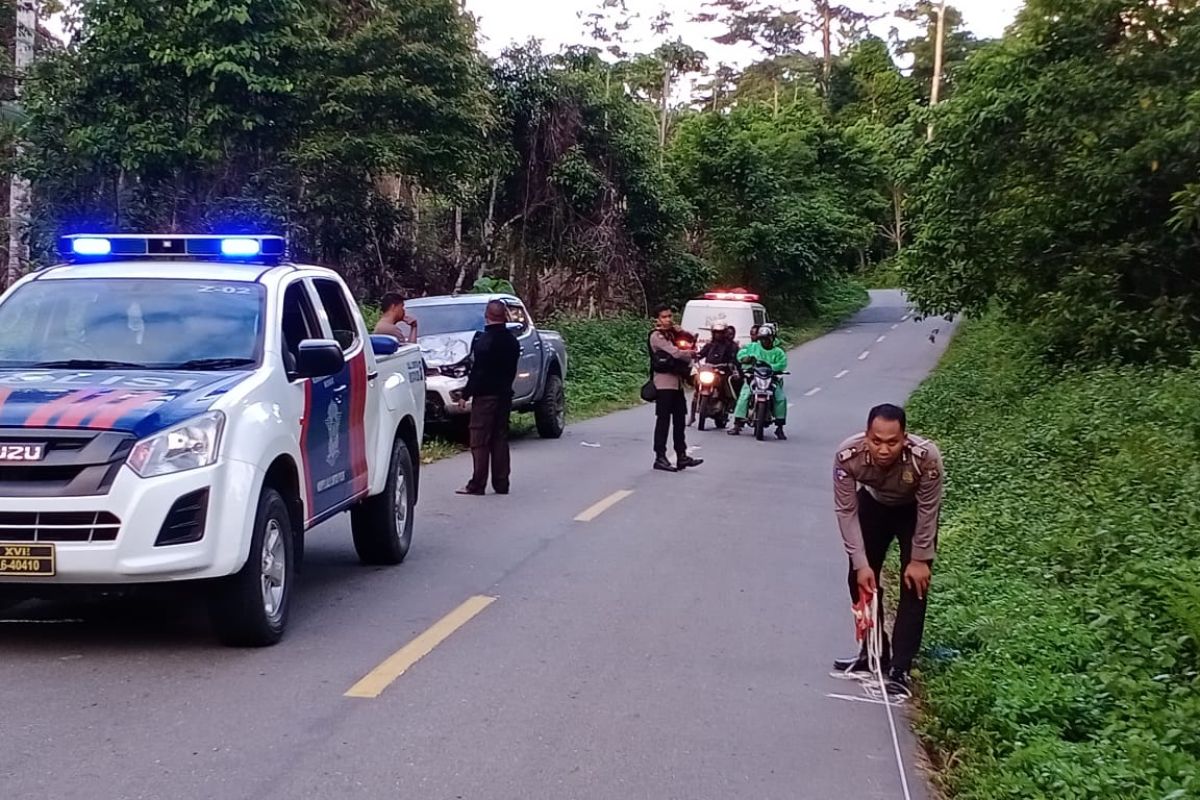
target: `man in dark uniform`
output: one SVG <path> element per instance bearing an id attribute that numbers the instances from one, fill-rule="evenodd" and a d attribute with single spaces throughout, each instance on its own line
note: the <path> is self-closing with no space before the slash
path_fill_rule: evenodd
<path id="1" fill-rule="evenodd" d="M 878 620 L 884 620 L 883 599 L 878 589 L 879 576 L 892 540 L 899 539 L 903 577 L 891 651 L 885 634 L 882 658 L 888 674 L 889 692 L 908 693 L 908 674 L 922 640 L 932 564 L 935 558 L 944 476 L 940 451 L 932 442 L 907 434 L 905 411 L 887 403 L 873 408 L 869 415 L 866 431 L 840 444 L 833 466 L 835 509 L 846 552 L 850 560 L 849 585 L 852 602 L 875 597 Z M 836 670 L 857 672 L 869 671 L 865 646 L 856 657 L 835 661 Z"/>
<path id="2" fill-rule="evenodd" d="M 497 494 L 508 494 L 510 486 L 509 422 L 513 395 L 513 383 L 516 376 L 520 354 L 520 345 L 513 333 L 507 329 L 508 313 L 505 302 L 494 300 L 486 305 L 484 331 L 476 336 L 472 346 L 472 365 L 467 385 L 462 391 L 459 405 L 463 407 L 468 400 L 472 401 L 470 420 L 470 444 L 474 465 L 473 476 L 466 486 L 456 493 L 467 495 L 484 495 L 490 468 L 493 488 Z"/>

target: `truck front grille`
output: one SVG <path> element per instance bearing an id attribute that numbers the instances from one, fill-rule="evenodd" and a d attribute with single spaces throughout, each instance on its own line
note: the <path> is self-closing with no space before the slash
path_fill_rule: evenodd
<path id="1" fill-rule="evenodd" d="M 0 443 L 41 443 L 45 445 L 45 455 L 41 461 L 28 463 L 0 463 L 0 497 L 38 498 L 92 496 L 107 494 L 134 442 L 133 435 L 119 432 L 82 433 L 76 430 L 5 428 L 0 430 Z"/>
<path id="2" fill-rule="evenodd" d="M 8 542 L 111 542 L 116 540 L 121 526 L 120 519 L 108 512 L 0 512 L 0 540 Z"/>

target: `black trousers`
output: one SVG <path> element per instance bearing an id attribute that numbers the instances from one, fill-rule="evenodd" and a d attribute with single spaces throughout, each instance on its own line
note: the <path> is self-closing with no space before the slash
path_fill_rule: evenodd
<path id="1" fill-rule="evenodd" d="M 474 469 L 468 488 L 473 491 L 482 492 L 486 489 L 490 469 L 493 488 L 500 493 L 509 491 L 510 473 L 509 428 L 512 397 L 480 396 L 473 398 L 470 419 L 470 448 L 472 453 Z"/>
<path id="2" fill-rule="evenodd" d="M 859 489 L 858 496 L 859 518 L 863 534 L 866 554 L 878 585 L 881 571 L 893 538 L 899 540 L 902 571 L 910 562 L 916 523 L 916 505 L 889 506 L 879 503 L 864 489 Z M 900 597 L 892 639 L 890 666 L 908 672 L 920 648 L 924 630 L 927 602 L 900 579 Z M 856 571 L 852 564 L 849 571 L 849 585 L 852 602 L 859 600 Z M 877 596 L 877 620 L 885 619 L 882 591 Z M 888 639 L 885 632 L 883 654 L 886 665 L 888 658 Z"/>
<path id="3" fill-rule="evenodd" d="M 655 456 L 666 457 L 668 433 L 673 427 L 674 450 L 678 454 L 686 454 L 686 422 L 687 408 L 684 392 L 680 390 L 661 390 L 657 391 L 656 408 L 656 422 L 654 440 Z"/>

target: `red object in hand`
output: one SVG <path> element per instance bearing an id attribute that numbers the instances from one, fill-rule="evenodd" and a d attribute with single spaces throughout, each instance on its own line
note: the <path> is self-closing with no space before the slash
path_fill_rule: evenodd
<path id="1" fill-rule="evenodd" d="M 856 641 L 862 642 L 866 640 L 873 625 L 872 621 L 868 615 L 868 604 L 869 600 L 860 600 L 851 607 L 855 618 L 856 636 Z"/>

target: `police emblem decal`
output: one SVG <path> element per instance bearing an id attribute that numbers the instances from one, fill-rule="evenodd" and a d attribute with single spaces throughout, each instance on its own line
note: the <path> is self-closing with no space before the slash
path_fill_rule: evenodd
<path id="1" fill-rule="evenodd" d="M 342 416 L 340 405 L 335 402 L 331 402 L 328 407 L 325 423 L 328 435 L 328 448 L 326 460 L 330 466 L 335 465 L 340 455 L 340 427 Z"/>

